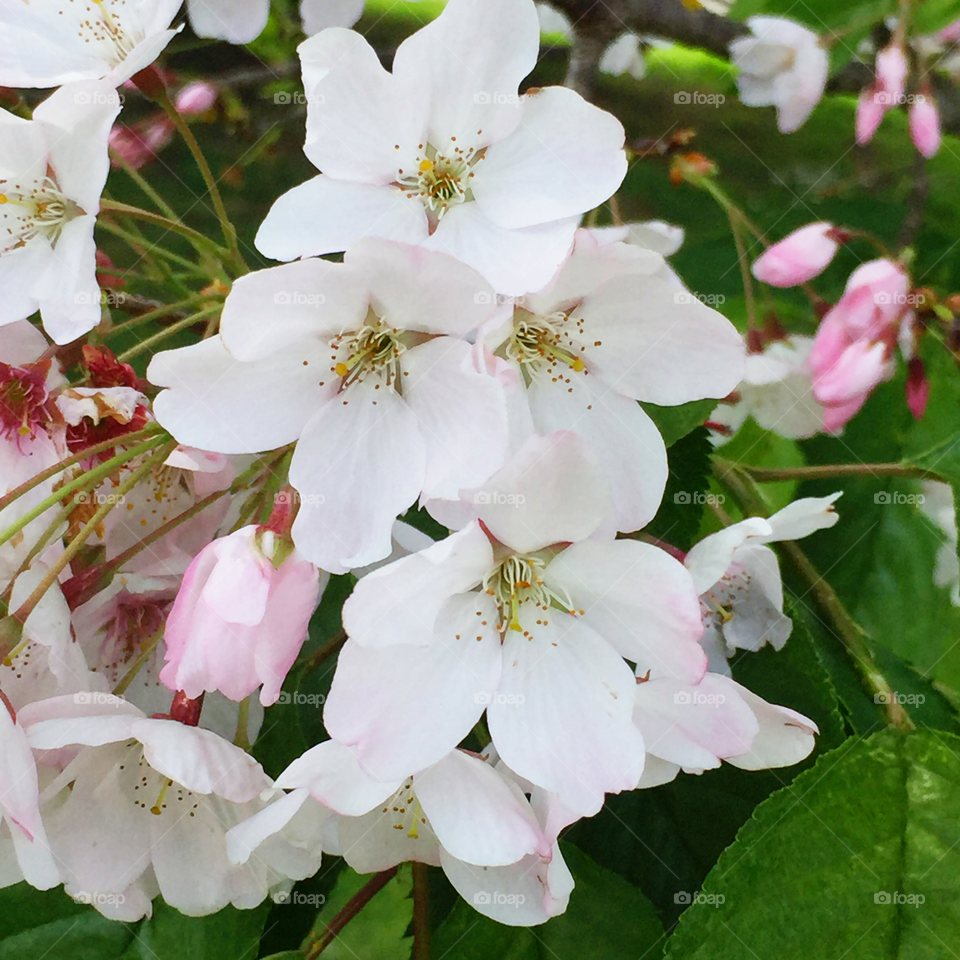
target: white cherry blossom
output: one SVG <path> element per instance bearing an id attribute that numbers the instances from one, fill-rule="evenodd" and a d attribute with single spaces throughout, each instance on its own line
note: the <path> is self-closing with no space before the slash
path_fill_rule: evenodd
<path id="1" fill-rule="evenodd" d="M 792 632 L 792 621 L 783 614 L 783 589 L 776 554 L 766 545 L 775 541 L 800 539 L 818 530 L 831 527 L 840 519 L 832 505 L 842 494 L 838 492 L 826 497 L 798 499 L 766 520 L 754 517 L 732 525 L 701 540 L 687 553 L 684 563 L 692 575 L 699 593 L 705 628 L 702 644 L 708 653 L 711 671 L 730 676 L 727 660 L 739 649 L 757 651 L 767 643 L 780 650 Z"/>
<path id="2" fill-rule="evenodd" d="M 342 743 L 357 747 L 360 764 L 371 776 L 387 780 L 434 763 L 462 740 L 486 708 L 488 726 L 499 755 L 519 776 L 558 796 L 575 815 L 593 815 L 601 806 L 604 793 L 634 788 L 642 770 L 643 742 L 631 721 L 634 675 L 623 658 L 651 660 L 657 670 L 677 671 L 695 683 L 706 669 L 706 659 L 697 641 L 702 631 L 694 583 L 681 564 L 656 547 L 633 541 L 588 540 L 610 507 L 598 497 L 603 478 L 576 434 L 534 437 L 488 485 L 506 496 L 469 496 L 477 519 L 444 541 L 365 576 L 343 608 L 344 625 L 350 639 L 342 650 L 324 716 L 328 731 Z"/>
<path id="3" fill-rule="evenodd" d="M 69 343 L 101 323 L 100 289 L 96 281 L 94 225 L 109 167 L 107 138 L 121 105 L 115 91 L 101 83 L 91 82 L 63 86 L 35 109 L 32 120 L 26 120 L 0 109 L 0 280 L 5 294 L 0 301 L 0 325 L 18 321 L 39 309 L 46 331 L 57 344 Z"/>
<path id="4" fill-rule="evenodd" d="M 626 170 L 621 123 L 564 87 L 549 87 L 518 96 L 518 86 L 536 64 L 540 31 L 533 0 L 451 0 L 439 17 L 399 45 L 390 74 L 365 39 L 354 32 L 326 29 L 300 46 L 308 108 L 306 154 L 323 173 L 279 198 L 259 231 L 256 244 L 264 254 L 282 260 L 346 250 L 363 236 L 382 236 L 446 252 L 475 268 L 501 293 L 516 295 L 545 285 L 568 253 L 580 215 L 605 201 L 619 187 Z"/>
<path id="5" fill-rule="evenodd" d="M 116 87 L 151 64 L 178 31 L 169 27 L 181 5 L 180 0 L 11 0 L 0 0 L 0 86 L 51 88 L 71 81 L 104 79 Z"/>
<path id="6" fill-rule="evenodd" d="M 461 488 L 477 486 L 502 464 L 507 444 L 507 417 L 502 388 L 496 379 L 473 368 L 470 343 L 457 338 L 489 319 L 497 305 L 492 290 L 474 271 L 446 255 L 371 237 L 350 249 L 342 264 L 309 260 L 248 275 L 237 281 L 224 309 L 220 337 L 154 357 L 147 374 L 154 383 L 170 388 L 155 399 L 156 418 L 182 442 L 225 453 L 253 453 L 298 441 L 290 469 L 290 481 L 301 497 L 292 534 L 303 557 L 333 574 L 369 564 L 390 554 L 393 519 L 421 496 L 455 497 Z M 274 322 L 263 324 L 265 311 Z"/>

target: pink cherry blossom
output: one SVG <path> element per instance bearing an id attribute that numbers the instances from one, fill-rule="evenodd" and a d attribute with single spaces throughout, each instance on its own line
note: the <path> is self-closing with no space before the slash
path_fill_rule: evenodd
<path id="1" fill-rule="evenodd" d="M 285 675 L 293 664 L 306 637 L 308 623 L 319 601 L 321 590 L 318 569 L 294 551 L 284 557 L 283 541 L 269 529 L 248 526 L 205 547 L 189 566 L 166 626 L 166 664 L 159 677 L 171 690 L 182 690 L 193 699 L 206 690 L 219 690 L 232 699 L 242 700 L 262 684 L 260 700 L 265 707 L 277 701 Z"/>
<path id="2" fill-rule="evenodd" d="M 792 233 L 765 251 L 752 265 L 753 275 L 759 280 L 775 287 L 790 287 L 804 283 L 821 273 L 831 262 L 842 241 L 842 234 L 830 223 L 821 222 L 808 225 Z"/>
<path id="3" fill-rule="evenodd" d="M 907 306 L 908 278 L 901 266 L 889 260 L 881 259 L 862 264 L 849 278 L 842 298 L 825 316 L 817 332 L 809 360 L 813 375 L 814 398 L 825 407 L 825 430 L 836 433 L 860 409 L 875 386 L 892 375 L 893 365 L 891 360 L 901 325 L 912 313 Z"/>

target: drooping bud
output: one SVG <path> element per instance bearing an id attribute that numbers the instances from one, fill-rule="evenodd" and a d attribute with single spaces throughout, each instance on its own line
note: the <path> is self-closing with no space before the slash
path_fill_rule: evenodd
<path id="1" fill-rule="evenodd" d="M 753 275 L 760 281 L 776 287 L 790 287 L 804 283 L 818 275 L 829 265 L 839 248 L 843 236 L 829 222 L 817 222 L 795 231 L 763 253 L 754 263 L 752 269 Z"/>
<path id="2" fill-rule="evenodd" d="M 938 112 L 932 95 L 927 87 L 927 91 L 919 95 L 910 108 L 909 115 L 909 130 L 911 139 L 915 147 L 924 157 L 929 158 L 936 154 L 940 146 L 940 124 Z"/>
<path id="3" fill-rule="evenodd" d="M 908 376 L 905 386 L 905 393 L 907 405 L 915 419 L 919 420 L 923 418 L 929 398 L 930 388 L 930 383 L 925 373 L 923 361 L 918 357 L 913 357 L 908 363 Z"/>

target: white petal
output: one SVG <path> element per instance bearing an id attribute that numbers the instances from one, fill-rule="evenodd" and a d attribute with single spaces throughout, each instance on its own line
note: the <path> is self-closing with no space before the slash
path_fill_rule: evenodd
<path id="1" fill-rule="evenodd" d="M 559 432 L 545 437 L 535 436 L 472 496 L 476 512 L 494 537 L 521 554 L 556 543 L 583 539 L 590 535 L 613 510 L 602 469 L 589 452 L 585 441 L 577 433 Z"/>
<path id="2" fill-rule="evenodd" d="M 393 794 L 403 783 L 402 779 L 383 781 L 375 780 L 363 771 L 358 762 L 356 748 L 344 746 L 333 740 L 328 740 L 308 750 L 283 771 L 276 781 L 276 787 L 306 789 L 319 802 L 337 813 L 347 816 L 359 816 L 369 811 Z"/>
<path id="3" fill-rule="evenodd" d="M 369 291 L 369 300 L 375 312 L 388 320 L 392 327 L 435 334 L 465 335 L 490 319 L 496 309 L 497 300 L 492 289 L 477 272 L 449 255 L 398 242 L 372 237 L 358 241 L 345 255 L 344 261 L 359 274 Z"/>
<path id="4" fill-rule="evenodd" d="M 196 35 L 200 37 L 225 40 L 234 44 L 247 44 L 257 38 L 266 26 L 269 15 L 269 0 L 245 0 L 241 4 L 231 0 L 188 0 L 188 9 L 192 28 Z"/>
<path id="5" fill-rule="evenodd" d="M 706 659 L 698 642 L 703 630 L 698 596 L 691 577 L 680 563 L 660 548 L 630 540 L 609 542 L 585 541 L 571 545 L 549 564 L 544 575 L 545 582 L 566 591 L 578 609 L 584 610 L 583 622 L 612 644 L 622 656 L 636 663 L 642 674 L 649 669 L 655 676 L 670 676 L 694 683 L 700 680 L 706 668 Z"/>
<path id="6" fill-rule="evenodd" d="M 408 243 L 422 243 L 428 236 L 426 215 L 422 203 L 391 187 L 343 181 L 320 175 L 288 191 L 275 202 L 257 233 L 254 245 L 266 256 L 285 261 L 347 250 L 364 236 L 377 236 Z"/>
<path id="7" fill-rule="evenodd" d="M 819 733 L 817 726 L 808 718 L 785 707 L 770 704 L 740 685 L 733 683 L 739 694 L 756 715 L 760 725 L 760 730 L 753 742 L 750 751 L 740 756 L 727 758 L 727 762 L 743 769 L 754 770 L 793 765 L 807 757 L 815 745 L 814 735 Z"/>
<path id="8" fill-rule="evenodd" d="M 220 327 L 222 343 L 236 359 L 246 361 L 259 360 L 305 340 L 329 340 L 346 330 L 355 329 L 363 323 L 368 309 L 366 291 L 355 274 L 339 264 L 317 259 L 301 261 L 251 273 L 236 280 L 224 306 Z"/>
<path id="9" fill-rule="evenodd" d="M 633 672 L 608 643 L 581 622 L 558 611 L 550 611 L 548 625 L 535 625 L 534 616 L 521 609 L 521 624 L 530 636 L 508 630 L 504 639 L 503 672 L 496 696 L 487 711 L 488 728 L 502 759 L 515 773 L 560 796 L 564 804 L 579 815 L 594 815 L 602 806 L 605 793 L 634 788 L 642 771 L 644 754 L 643 740 L 631 719 L 635 682 Z"/>
<path id="10" fill-rule="evenodd" d="M 497 225 L 484 212 L 477 202 L 468 202 L 452 208 L 442 219 L 433 235 L 426 239 L 416 241 L 430 249 L 442 251 L 473 267 L 500 293 L 515 296 L 541 288 L 547 284 L 564 261 L 571 248 L 580 217 L 573 217 L 514 230 Z"/>
<path id="11" fill-rule="evenodd" d="M 314 411 L 325 402 L 335 385 L 318 386 L 329 369 L 328 357 L 320 344 L 303 341 L 280 350 L 261 361 L 238 362 L 215 336 L 198 344 L 156 354 L 148 367 L 148 379 L 157 386 L 169 387 L 154 400 L 154 412 L 160 422 L 182 443 L 221 453 L 252 453 L 274 449 L 297 439 Z"/>
<path id="12" fill-rule="evenodd" d="M 819 498 L 804 498 L 793 502 L 769 518 L 771 533 L 760 542 L 768 542 L 801 539 L 818 530 L 833 527 L 840 518 L 833 508 L 834 503 L 842 494 L 842 490 L 828 496 Z"/>
<path id="13" fill-rule="evenodd" d="M 526 95 L 521 104 L 521 123 L 509 138 L 492 146 L 477 170 L 474 193 L 481 209 L 497 225 L 511 229 L 528 227 L 582 214 L 607 200 L 620 186 L 627 170 L 623 127 L 614 116 L 592 105 L 575 92 L 565 87 L 550 87 Z"/>
<path id="14" fill-rule="evenodd" d="M 474 864 L 503 865 L 514 863 L 544 845 L 536 821 L 522 793 L 510 787 L 505 779 L 489 764 L 457 749 L 413 779 L 416 794 L 433 829 L 445 850 L 458 859 Z"/>
<path id="15" fill-rule="evenodd" d="M 534 4 L 512 0 L 449 0 L 442 14 L 403 42 L 395 55 L 393 69 L 398 79 L 430 103 L 429 135 L 435 147 L 443 151 L 454 136 L 459 143 L 477 148 L 500 139 L 514 129 L 519 119 L 516 98 L 519 85 L 535 66 L 539 49 L 539 24 Z"/>
<path id="16" fill-rule="evenodd" d="M 270 782 L 257 761 L 244 751 L 211 731 L 196 727 L 190 727 L 175 721 L 147 719 L 134 723 L 131 734 L 143 743 L 145 760 L 157 771 L 196 793 L 205 794 L 213 793 L 235 802 L 244 802 L 252 799 L 269 786 Z"/>
<path id="17" fill-rule="evenodd" d="M 309 790 L 301 788 L 277 798 L 262 810 L 229 830 L 226 835 L 226 844 L 227 856 L 234 865 L 246 863 L 257 848 L 268 838 L 283 829 L 310 798 Z"/>
<path id="18" fill-rule="evenodd" d="M 693 578 L 698 595 L 704 593 L 720 580 L 727 571 L 733 561 L 736 550 L 750 538 L 761 538 L 770 536 L 772 531 L 768 522 L 761 518 L 749 518 L 708 536 L 693 546 L 686 556 L 684 564 Z"/>
<path id="19" fill-rule="evenodd" d="M 490 598 L 478 593 L 454 597 L 438 617 L 435 642 L 425 647 L 394 646 L 373 650 L 348 642 L 341 651 L 331 691 L 325 707 L 324 722 L 331 735 L 344 744 L 357 746 L 361 766 L 371 776 L 385 780 L 399 779 L 436 762 L 456 746 L 474 726 L 499 679 L 501 661 L 500 638 L 496 629 L 497 615 Z"/>
<path id="20" fill-rule="evenodd" d="M 304 427 L 290 466 L 290 481 L 300 494 L 301 505 L 293 527 L 293 539 L 302 555 L 321 568 L 336 573 L 380 559 L 391 552 L 391 529 L 395 518 L 414 502 L 422 489 L 425 465 L 424 447 L 414 413 L 392 388 L 376 389 L 379 380 L 375 377 L 353 384 L 321 408 Z"/>
<path id="21" fill-rule="evenodd" d="M 559 844 L 555 844 L 550 862 L 538 856 L 526 857 L 514 864 L 503 867 L 484 867 L 466 863 L 453 857 L 441 848 L 441 862 L 447 877 L 463 898 L 480 913 L 504 924 L 515 926 L 530 926 L 539 924 L 565 911 L 574 882 L 560 851 Z"/>
<path id="22" fill-rule="evenodd" d="M 352 31 L 335 28 L 325 31 L 302 43 L 298 51 L 307 68 L 316 71 L 321 64 L 325 71 L 308 92 L 308 114 L 305 150 L 308 157 L 325 175 L 344 181 L 387 185 L 398 180 L 404 164 L 412 164 L 425 134 L 426 116 L 421 91 L 409 88 L 383 68 L 376 52 L 363 37 Z"/>
<path id="23" fill-rule="evenodd" d="M 455 499 L 461 489 L 476 487 L 502 466 L 506 457 L 508 435 L 506 402 L 501 384 L 495 377 L 475 371 L 471 359 L 471 344 L 448 337 L 441 337 L 410 350 L 404 356 L 404 397 L 417 418 L 427 457 L 423 491 L 425 496 Z"/>
<path id="24" fill-rule="evenodd" d="M 398 818 L 395 812 L 378 807 L 362 817 L 338 819 L 338 831 L 341 854 L 349 865 L 358 873 L 380 872 L 401 862 L 413 860 L 435 866 L 440 865 L 440 846 L 429 823 L 424 816 L 415 821 L 416 813 L 406 812 Z"/>
<path id="25" fill-rule="evenodd" d="M 746 753 L 760 728 L 752 712 L 726 677 L 707 674 L 699 684 L 691 685 L 671 679 L 653 680 L 637 684 L 634 718 L 642 733 L 647 752 L 686 769 L 707 769 L 719 766 L 721 758 Z"/>
<path id="26" fill-rule="evenodd" d="M 604 382 L 625 395 L 663 405 L 675 405 L 707 397 L 723 398 L 741 382 L 744 368 L 744 345 L 730 321 L 689 294 L 653 276 L 638 280 L 626 277 L 611 280 L 591 296 L 583 309 L 583 321 L 591 340 L 602 344 L 590 348 L 587 358 L 590 369 Z"/>
<path id="27" fill-rule="evenodd" d="M 537 431 L 544 434 L 559 430 L 573 430 L 581 435 L 603 469 L 613 499 L 615 529 L 626 532 L 642 528 L 655 516 L 660 505 L 668 474 L 667 458 L 663 440 L 655 424 L 635 401 L 617 394 L 587 372 L 577 373 L 571 370 L 567 380 L 555 383 L 549 378 L 538 378 L 529 387 L 527 394 Z"/>
<path id="28" fill-rule="evenodd" d="M 493 552 L 489 540 L 477 523 L 419 552 L 373 572 L 359 582 L 342 608 L 343 627 L 354 642 L 367 647 L 382 647 L 396 644 L 425 645 L 433 642 L 435 624 L 440 610 L 451 597 L 477 587 L 485 574 L 493 565 Z"/>

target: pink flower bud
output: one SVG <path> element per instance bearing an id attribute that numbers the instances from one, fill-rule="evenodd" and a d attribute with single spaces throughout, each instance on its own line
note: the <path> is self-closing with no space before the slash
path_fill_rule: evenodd
<path id="1" fill-rule="evenodd" d="M 920 358 L 914 357 L 908 363 L 908 377 L 905 387 L 905 393 L 907 405 L 914 418 L 918 420 L 923 418 L 929 398 L 930 388 L 930 383 L 925 373 L 924 364 Z"/>
<path id="2" fill-rule="evenodd" d="M 771 247 L 754 262 L 752 269 L 753 274 L 758 280 L 776 287 L 789 287 L 804 283 L 821 273 L 829 264 L 838 250 L 841 237 L 831 223 L 819 222 L 802 227 Z"/>
<path id="3" fill-rule="evenodd" d="M 186 115 L 199 115 L 205 113 L 214 106 L 218 98 L 218 92 L 215 86 L 207 82 L 197 81 L 189 84 L 179 91 L 176 97 L 175 104 L 180 113 Z"/>
<path id="4" fill-rule="evenodd" d="M 929 158 L 936 154 L 940 145 L 940 126 L 938 112 L 934 101 L 930 95 L 920 95 L 910 107 L 909 116 L 909 128 L 911 140 L 919 152 L 925 157 Z"/>
<path id="5" fill-rule="evenodd" d="M 855 124 L 855 135 L 857 144 L 863 146 L 871 140 L 882 120 L 885 113 L 885 106 L 877 101 L 877 90 L 871 86 L 863 89 L 858 100 Z"/>
<path id="6" fill-rule="evenodd" d="M 902 48 L 898 45 L 892 44 L 879 52 L 876 58 L 876 65 L 878 96 L 882 94 L 886 96 L 880 101 L 888 109 L 903 100 L 905 83 L 906 78 L 909 72 L 909 65 Z"/>
<path id="7" fill-rule="evenodd" d="M 284 678 L 296 659 L 306 637 L 308 624 L 320 598 L 321 586 L 317 568 L 294 552 L 284 553 L 290 545 L 263 528 L 249 526 L 205 546 L 189 566 L 166 625 L 166 662 L 159 679 L 172 690 L 181 690 L 192 700 L 205 691 L 219 690 L 232 700 L 242 700 L 262 684 L 260 702 L 266 706 L 277 701 Z"/>

